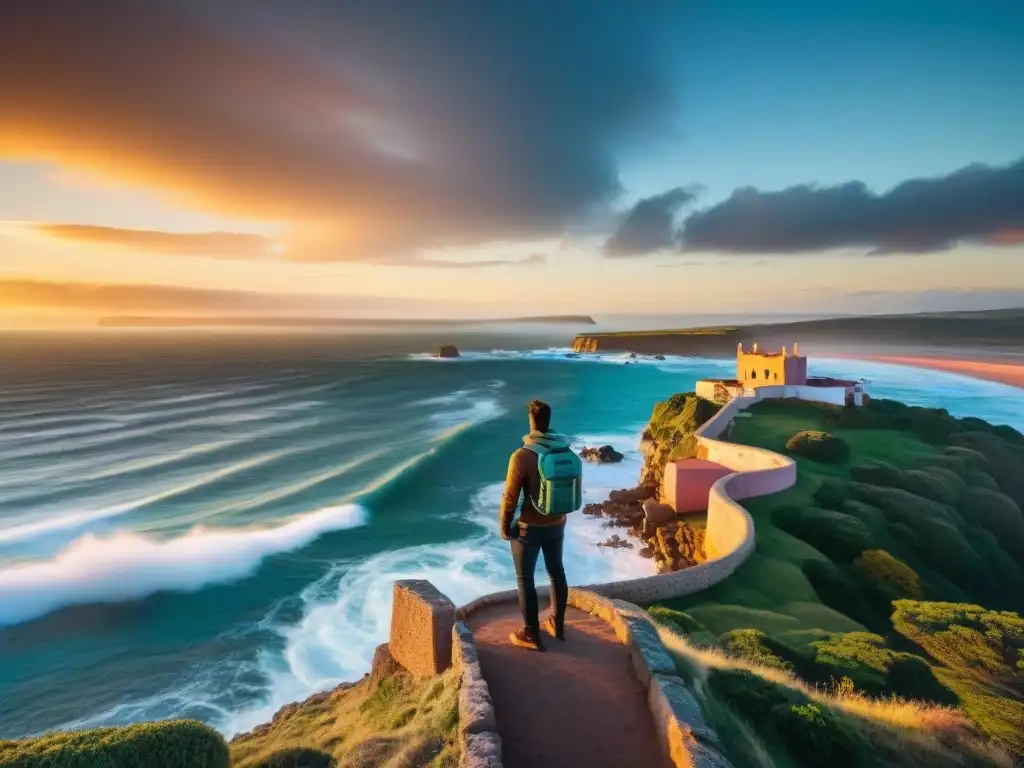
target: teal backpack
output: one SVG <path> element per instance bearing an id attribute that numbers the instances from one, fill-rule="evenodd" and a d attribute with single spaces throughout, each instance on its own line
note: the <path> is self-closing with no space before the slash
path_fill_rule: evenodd
<path id="1" fill-rule="evenodd" d="M 535 443 L 523 446 L 537 455 L 540 480 L 539 497 L 531 500 L 539 513 L 548 516 L 562 516 L 578 510 L 582 505 L 582 462 L 578 455 L 568 447 L 549 448 Z"/>

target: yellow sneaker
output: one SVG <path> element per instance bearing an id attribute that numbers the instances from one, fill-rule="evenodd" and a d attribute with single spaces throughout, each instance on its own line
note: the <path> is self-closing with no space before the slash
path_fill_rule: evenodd
<path id="1" fill-rule="evenodd" d="M 559 641 L 565 642 L 564 628 L 561 630 L 557 629 L 554 617 L 549 615 L 542 624 L 542 628 L 550 635 Z"/>
<path id="2" fill-rule="evenodd" d="M 521 629 L 514 632 L 509 635 L 510 642 L 515 646 L 526 649 L 538 651 L 543 651 L 544 649 L 539 637 L 534 638 L 527 633 L 525 629 Z"/>

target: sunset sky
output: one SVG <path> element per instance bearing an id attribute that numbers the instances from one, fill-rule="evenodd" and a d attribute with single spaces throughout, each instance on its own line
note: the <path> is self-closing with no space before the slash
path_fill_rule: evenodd
<path id="1" fill-rule="evenodd" d="M 82 323 L 107 314 L 289 314 L 416 317 L 575 313 L 840 313 L 1024 306 L 1024 4 L 1018 0 L 864 0 L 837 2 L 783 0 L 431 2 L 39 0 L 7 4 L 0 13 L 0 328 Z"/>

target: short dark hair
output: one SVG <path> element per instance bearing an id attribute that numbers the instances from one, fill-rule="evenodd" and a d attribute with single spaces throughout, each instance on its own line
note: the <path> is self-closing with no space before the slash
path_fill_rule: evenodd
<path id="1" fill-rule="evenodd" d="M 528 411 L 531 424 L 532 427 L 542 432 L 547 432 L 550 426 L 551 414 L 551 409 L 549 405 L 539 400 L 533 400 L 528 405 Z"/>

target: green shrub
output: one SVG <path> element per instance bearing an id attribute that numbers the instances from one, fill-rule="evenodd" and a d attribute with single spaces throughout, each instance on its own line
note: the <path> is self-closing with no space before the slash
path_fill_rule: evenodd
<path id="1" fill-rule="evenodd" d="M 1015 429 L 1007 425 L 993 425 L 979 418 L 971 417 L 965 417 L 959 421 L 968 429 L 976 431 L 985 431 L 997 436 L 1009 443 L 1024 443 L 1024 435 Z"/>
<path id="2" fill-rule="evenodd" d="M 903 470 L 898 473 L 899 483 L 898 487 L 925 498 L 941 503 L 955 506 L 961 495 L 966 489 L 966 484 L 952 471 L 939 467 L 930 467 L 926 469 L 917 469 Z"/>
<path id="3" fill-rule="evenodd" d="M 954 457 L 962 461 L 967 471 L 974 470 L 986 471 L 988 461 L 983 453 L 973 449 L 959 445 L 947 445 L 944 450 L 945 457 Z"/>
<path id="4" fill-rule="evenodd" d="M 945 409 L 936 409 L 916 407 L 909 407 L 893 417 L 892 426 L 898 429 L 907 430 L 916 434 L 922 441 L 933 444 L 944 444 L 958 428 L 957 423 Z"/>
<path id="5" fill-rule="evenodd" d="M 905 563 L 884 550 L 875 549 L 864 551 L 854 564 L 857 569 L 870 583 L 877 585 L 893 598 L 903 598 L 922 599 L 923 591 L 917 573 Z"/>
<path id="6" fill-rule="evenodd" d="M 915 531 L 905 524 L 896 522 L 891 522 L 886 524 L 886 530 L 891 537 L 901 545 L 911 552 L 915 552 L 919 551 L 921 544 L 920 540 Z"/>
<path id="7" fill-rule="evenodd" d="M 848 497 L 848 491 L 846 485 L 843 481 L 833 478 L 825 478 L 814 492 L 813 499 L 816 505 L 824 509 L 835 510 L 839 510 Z"/>
<path id="8" fill-rule="evenodd" d="M 708 677 L 708 687 L 712 695 L 746 718 L 751 724 L 758 725 L 770 723 L 773 719 L 773 711 L 780 706 L 787 707 L 805 702 L 807 698 L 791 689 L 776 684 L 748 671 L 719 668 L 711 670 Z"/>
<path id="9" fill-rule="evenodd" d="M 974 604 L 899 600 L 894 602 L 893 625 L 896 630 L 923 648 L 932 656 L 950 667 L 984 677 L 991 676 L 1020 690 L 1024 684 L 1024 620 L 1016 613 L 1005 611 L 991 611 Z"/>
<path id="10" fill-rule="evenodd" d="M 881 487 L 900 489 L 930 500 L 945 504 L 955 505 L 966 488 L 966 484 L 954 471 L 938 466 L 932 466 L 922 469 L 898 470 L 886 465 L 869 463 L 856 465 L 850 469 L 850 477 L 855 481 Z"/>
<path id="11" fill-rule="evenodd" d="M 991 571 L 969 544 L 959 529 L 965 525 L 962 516 L 953 508 L 897 488 L 882 488 L 861 483 L 850 483 L 851 495 L 856 499 L 877 507 L 885 514 L 890 532 L 937 572 L 944 574 L 958 584 L 974 589 L 991 590 L 995 585 Z M 902 523 L 907 530 L 895 528 L 895 523 Z"/>
<path id="12" fill-rule="evenodd" d="M 867 527 L 859 519 L 843 513 L 811 507 L 780 506 L 773 510 L 771 518 L 775 525 L 808 543 L 830 558 L 840 562 L 848 562 L 854 559 L 863 551 L 872 547 L 873 539 Z"/>
<path id="13" fill-rule="evenodd" d="M 145 723 L 122 727 L 111 727 L 69 732 L 54 732 L 38 738 L 22 740 L 0 740 L 0 768 L 98 768 L 102 766 L 121 768 L 229 768 L 228 746 L 217 732 L 200 722 L 187 719 Z"/>
<path id="14" fill-rule="evenodd" d="M 849 470 L 849 477 L 855 481 L 881 487 L 899 487 L 899 470 L 885 464 L 869 463 L 853 465 Z"/>
<path id="15" fill-rule="evenodd" d="M 977 470 L 972 470 L 965 475 L 965 479 L 970 487 L 979 488 L 985 488 L 994 491 L 999 492 L 1000 488 L 994 479 L 985 472 Z"/>
<path id="16" fill-rule="evenodd" d="M 787 751 L 801 767 L 828 765 L 844 768 L 861 765 L 863 745 L 849 728 L 826 707 L 812 702 L 799 692 L 773 683 L 745 670 L 714 669 L 708 676 L 708 687 L 712 696 L 729 707 L 755 728 L 757 732 L 772 740 Z"/>
<path id="17" fill-rule="evenodd" d="M 733 630 L 722 635 L 721 642 L 724 648 L 732 655 L 758 665 L 789 671 L 793 670 L 793 664 L 784 657 L 790 654 L 763 632 L 759 630 L 747 628 Z"/>
<path id="18" fill-rule="evenodd" d="M 277 751 L 252 766 L 252 768 L 333 768 L 337 765 L 332 755 L 311 747 L 293 747 Z"/>
<path id="19" fill-rule="evenodd" d="M 708 632 L 706 627 L 687 613 L 659 605 L 653 605 L 648 608 L 648 613 L 657 621 L 665 624 L 680 634 L 689 635 Z"/>
<path id="20" fill-rule="evenodd" d="M 821 431 L 801 431 L 789 438 L 785 444 L 786 450 L 795 455 L 801 457 L 822 463 L 833 464 L 841 463 L 849 457 L 849 448 L 845 442 L 829 433 Z"/>
<path id="21" fill-rule="evenodd" d="M 810 643 L 816 654 L 814 661 L 822 669 L 817 673 L 821 682 L 849 677 L 858 689 L 876 696 L 889 694 L 947 704 L 956 703 L 956 697 L 937 680 L 930 666 L 921 657 L 888 649 L 883 637 L 865 632 L 852 632 L 835 635 L 827 640 Z"/>
<path id="22" fill-rule="evenodd" d="M 820 601 L 829 608 L 850 618 L 862 625 L 882 631 L 889 631 L 889 605 L 883 612 L 873 608 L 865 599 L 857 584 L 832 563 L 819 560 L 807 560 L 802 564 L 801 569 Z"/>
<path id="23" fill-rule="evenodd" d="M 1020 506 L 1024 506 L 1024 472 L 1020 471 L 1024 464 L 1024 446 L 1008 442 L 997 435 L 985 432 L 966 432 L 954 435 L 952 440 L 955 445 L 974 450 L 984 455 L 987 461 L 985 470 L 995 481 L 1001 490 L 1009 496 Z"/>
<path id="24" fill-rule="evenodd" d="M 1024 515 L 1019 507 L 1009 496 L 997 491 L 975 487 L 968 490 L 964 495 L 960 505 L 960 510 L 966 520 L 981 526 L 995 535 L 1002 548 L 1018 557 L 1024 557 Z"/>
<path id="25" fill-rule="evenodd" d="M 833 766 L 841 768 L 860 766 L 863 760 L 863 743 L 856 737 L 855 733 L 830 710 L 821 704 L 811 702 L 801 705 L 791 705 L 788 711 L 776 712 L 777 721 L 776 726 L 788 750 L 801 766 Z"/>

